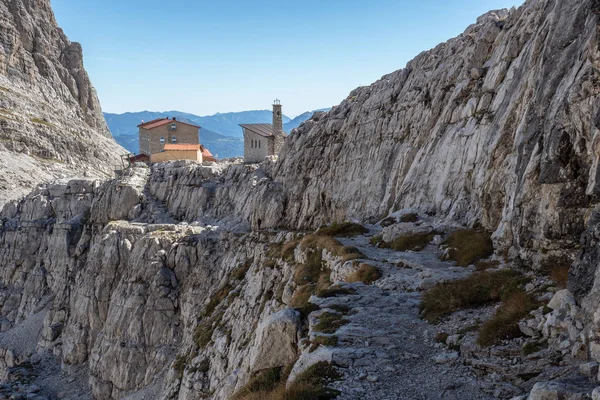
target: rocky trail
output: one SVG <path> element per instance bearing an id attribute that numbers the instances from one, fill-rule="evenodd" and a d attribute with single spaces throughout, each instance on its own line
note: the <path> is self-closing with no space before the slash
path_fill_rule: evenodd
<path id="1" fill-rule="evenodd" d="M 421 252 L 402 252 L 371 246 L 369 240 L 377 228 L 373 227 L 370 235 L 338 240 L 347 246 L 355 246 L 368 258 L 367 262 L 381 270 L 383 276 L 371 286 L 360 283 L 342 284 L 344 288 L 352 289 L 355 293 L 326 298 L 313 298 L 313 302 L 317 304 L 326 312 L 336 313 L 335 309 L 345 306 L 350 309 L 344 318 L 349 321 L 334 333 L 338 340 L 337 347 L 322 347 L 305 357 L 329 359 L 342 368 L 344 378 L 331 386 L 341 392 L 340 399 L 347 400 L 360 398 L 367 399 L 482 399 L 492 398 L 480 389 L 473 371 L 462 363 L 457 352 L 447 350 L 434 342 L 435 328 L 419 317 L 420 289 L 430 287 L 436 283 L 464 277 L 472 271 L 438 259 L 437 246 L 431 245 Z M 310 336 L 322 335 L 311 330 Z M 319 311 L 313 319 L 318 320 Z M 316 321 L 311 321 L 312 329 Z"/>

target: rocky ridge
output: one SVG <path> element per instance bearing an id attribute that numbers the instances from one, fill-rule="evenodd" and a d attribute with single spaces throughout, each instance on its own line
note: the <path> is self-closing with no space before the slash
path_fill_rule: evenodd
<path id="1" fill-rule="evenodd" d="M 0 4 L 0 107 L 0 204 L 25 194 L 39 183 L 63 177 L 88 176 L 107 178 L 121 165 L 119 155 L 125 151 L 114 142 L 106 125 L 96 93 L 83 66 L 83 55 L 81 45 L 70 41 L 57 25 L 48 0 L 1 1 Z"/>
<path id="2" fill-rule="evenodd" d="M 397 398 L 397 387 L 383 383 L 384 377 L 406 374 L 406 389 L 413 398 L 430 398 L 432 393 L 471 398 L 509 398 L 528 394 L 531 399 L 592 396 L 598 367 L 597 290 L 596 146 L 598 97 L 598 7 L 595 1 L 529 0 L 519 9 L 490 12 L 457 38 L 417 57 L 403 70 L 388 75 L 369 87 L 359 88 L 328 114 L 317 114 L 292 134 L 279 160 L 268 160 L 260 165 L 198 165 L 183 162 L 131 168 L 113 181 L 74 180 L 38 188 L 21 201 L 7 203 L 1 214 L 0 242 L 2 338 L 25 326 L 38 333 L 34 350 L 5 346 L 1 373 L 9 380 L 15 369 L 42 364 L 35 352 L 69 366 L 84 366 L 90 377 L 92 395 L 97 398 L 228 398 L 258 372 L 294 363 L 290 382 L 316 360 L 335 361 L 344 380 L 331 383 L 343 399 L 374 392 L 380 398 Z M 473 333 L 459 334 L 472 320 L 472 311 L 459 312 L 440 325 L 451 334 L 444 343 L 433 344 L 433 331 L 417 316 L 418 290 L 473 272 L 440 261 L 434 247 L 420 253 L 390 252 L 367 244 L 368 236 L 379 232 L 382 218 L 407 207 L 445 234 L 459 225 L 479 225 L 492 231 L 500 267 L 520 268 L 535 279 L 529 291 L 550 302 L 521 323 L 522 331 L 533 338 L 506 342 L 486 350 L 475 345 Z M 346 252 L 353 244 L 364 253 L 356 259 L 376 263 L 385 274 L 372 286 L 342 282 L 357 265 L 334 250 L 304 247 L 296 241 L 321 224 L 345 219 L 371 223 L 367 234 L 342 243 Z M 330 283 L 337 284 L 338 295 L 310 297 L 309 303 L 322 308 L 308 313 L 293 304 L 301 284 L 295 275 L 316 253 Z M 313 346 L 321 314 L 341 311 L 349 322 L 337 329 L 337 344 Z M 550 290 L 546 281 L 531 272 L 575 260 L 567 291 Z M 432 373 L 438 380 L 431 386 L 411 387 L 411 372 Z M 547 348 L 524 357 L 521 346 L 541 339 Z M 460 385 L 452 385 L 452 367 L 460 371 Z M 382 336 L 402 343 L 388 349 Z M 12 390 L 31 390 L 19 381 Z M 59 396 L 46 387 L 40 396 Z M 475 312 L 491 316 L 494 307 Z M 395 224 L 384 235 L 404 228 Z M 398 269 L 397 260 L 412 267 Z"/>

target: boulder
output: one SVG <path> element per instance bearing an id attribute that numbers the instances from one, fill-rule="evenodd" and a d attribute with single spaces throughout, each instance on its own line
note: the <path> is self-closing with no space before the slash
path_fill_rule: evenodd
<path id="1" fill-rule="evenodd" d="M 548 307 L 554 310 L 558 309 L 559 307 L 563 307 L 567 305 L 576 305 L 575 299 L 569 290 L 563 289 L 556 292 L 548 304 Z"/>
<path id="2" fill-rule="evenodd" d="M 256 343 L 253 347 L 250 355 L 251 363 L 251 371 L 258 371 L 270 368 L 286 366 L 296 360 L 298 353 L 298 343 L 301 325 L 300 324 L 300 313 L 291 309 L 285 309 L 273 314 L 258 326 L 256 333 Z"/>

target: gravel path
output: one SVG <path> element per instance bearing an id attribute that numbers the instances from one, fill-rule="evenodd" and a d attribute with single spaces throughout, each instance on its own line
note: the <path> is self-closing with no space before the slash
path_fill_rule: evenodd
<path id="1" fill-rule="evenodd" d="M 383 276 L 371 286 L 360 283 L 341 285 L 355 289 L 357 293 L 328 298 L 312 299 L 323 308 L 343 304 L 352 308 L 346 317 L 350 322 L 337 330 L 338 346 L 331 348 L 320 348 L 315 356 L 329 352 L 333 361 L 342 367 L 344 379 L 330 385 L 341 391 L 340 400 L 361 399 L 483 399 L 492 398 L 480 390 L 474 374 L 469 367 L 463 365 L 457 353 L 436 345 L 433 339 L 435 333 L 433 327 L 419 318 L 420 289 L 431 286 L 437 282 L 458 278 L 468 275 L 470 271 L 439 260 L 433 245 L 422 252 L 398 252 L 371 246 L 366 236 L 340 240 L 344 245 L 355 246 L 369 258 L 369 263 L 380 268 Z M 401 267 L 393 264 L 400 262 Z"/>

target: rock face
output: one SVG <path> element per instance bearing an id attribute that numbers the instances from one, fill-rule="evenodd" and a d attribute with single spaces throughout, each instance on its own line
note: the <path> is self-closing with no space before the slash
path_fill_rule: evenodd
<path id="1" fill-rule="evenodd" d="M 408 320 L 426 336 L 423 320 L 417 321 L 418 291 L 439 281 L 469 274 L 464 268 L 451 269 L 431 253 L 424 262 L 419 255 L 372 252 L 366 237 L 355 243 L 388 274 L 377 289 L 360 284 L 353 289 L 362 306 L 337 338 L 355 347 L 332 350 L 322 345 L 313 355 L 298 337 L 302 323 L 292 307 L 293 295 L 302 282 L 294 268 L 308 261 L 310 251 L 298 246 L 291 255 L 281 256 L 283 244 L 298 240 L 299 230 L 334 221 L 351 220 L 373 222 L 406 208 L 435 219 L 421 226 L 396 224 L 378 232 L 391 237 L 419 229 L 433 232 L 453 224 L 480 225 L 492 231 L 497 251 L 527 268 L 561 266 L 579 258 L 571 272 L 570 291 L 558 292 L 549 311 L 542 309 L 520 328 L 530 336 L 540 335 L 563 354 L 600 361 L 597 266 L 599 235 L 597 212 L 600 89 L 599 8 L 596 0 L 528 0 L 521 8 L 487 13 L 460 36 L 416 57 L 406 68 L 386 76 L 369 87 L 358 88 L 329 113 L 318 113 L 290 135 L 279 160 L 268 160 L 260 165 L 226 164 L 203 166 L 183 161 L 128 169 L 114 180 L 75 179 L 37 188 L 21 201 L 7 202 L 0 215 L 0 339 L 28 326 L 30 332 L 41 332 L 34 347 L 38 353 L 54 355 L 64 366 L 86 366 L 94 398 L 137 398 L 144 389 L 160 398 L 227 398 L 257 372 L 282 365 L 302 353 L 290 376 L 295 377 L 316 359 L 337 362 L 349 368 L 362 368 L 361 362 L 393 352 L 375 373 L 354 371 L 349 396 L 365 393 L 364 384 L 374 384 L 396 373 L 393 365 L 426 365 L 421 377 L 431 380 L 426 371 L 447 371 L 459 353 L 435 353 L 429 343 L 420 355 L 387 347 L 388 331 Z M 90 87 L 85 85 L 77 46 L 69 44 L 54 24 L 43 30 L 30 11 L 34 5 L 51 16 L 48 5 L 41 1 L 13 1 L 1 7 L 16 46 L 5 46 L 13 55 L 2 60 L 12 84 L 0 100 L 21 110 L 45 110 L 45 123 L 26 121 L 22 111 L 0 121 L 15 130 L 6 142 L 35 154 L 36 141 L 29 142 L 15 127 L 29 126 L 46 139 L 54 157 L 78 142 L 83 154 L 93 136 L 98 159 L 108 156 L 93 133 L 104 128 Z M 335 282 L 358 267 L 323 249 L 319 264 Z M 3 348 L 0 342 L 0 375 L 5 376 L 31 358 L 31 350 Z M 378 316 L 379 332 L 371 346 L 355 337 L 369 321 L 368 307 Z M 322 306 L 352 306 L 353 293 L 318 302 Z M 550 383 L 537 385 L 538 398 L 570 388 Z M 78 140 L 58 135 L 52 127 L 80 127 Z M 393 339 L 409 345 L 418 337 L 407 329 Z M 39 105 L 59 98 L 61 115 Z M 388 306 L 391 314 L 403 310 L 396 324 L 385 324 Z M 465 393 L 475 393 L 480 394 L 473 379 L 463 382 Z M 384 386 L 381 398 L 389 398 L 396 388 Z M 333 337 L 320 337 L 324 343 L 336 343 Z M 519 394 L 515 387 L 506 387 L 505 393 Z M 37 82 L 32 95 L 29 80 Z"/>
<path id="2" fill-rule="evenodd" d="M 598 15 L 592 11 L 592 1 L 528 0 L 519 10 L 491 12 L 483 16 L 460 36 L 419 55 L 403 69 L 387 75 L 372 85 L 356 89 L 341 104 L 325 114 L 317 114 L 292 134 L 273 173 L 273 182 L 279 184 L 286 210 L 275 218 L 269 218 L 270 208 L 260 218 L 263 223 L 293 227 L 313 227 L 330 220 L 380 218 L 395 210 L 410 207 L 468 223 L 478 223 L 495 232 L 496 244 L 527 262 L 554 257 L 553 249 L 575 247 L 597 200 L 599 89 Z"/>
<path id="3" fill-rule="evenodd" d="M 62 176 L 86 175 L 101 177 L 108 177 L 120 163 L 119 155 L 124 153 L 123 149 L 114 142 L 106 125 L 96 93 L 84 68 L 82 49 L 80 43 L 70 42 L 56 23 L 48 0 L 5 0 L 0 2 L 0 113 L 0 203 L 24 194 L 40 182 Z"/>

